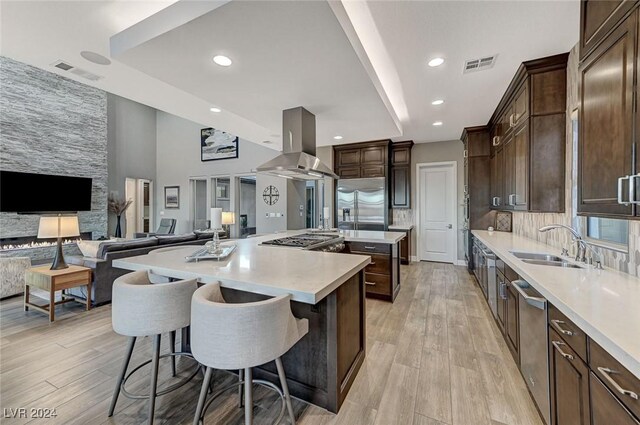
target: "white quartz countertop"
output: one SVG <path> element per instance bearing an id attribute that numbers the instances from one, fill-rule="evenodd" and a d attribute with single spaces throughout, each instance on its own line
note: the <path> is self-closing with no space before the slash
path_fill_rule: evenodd
<path id="1" fill-rule="evenodd" d="M 413 224 L 393 224 L 388 226 L 388 228 L 391 230 L 411 230 L 415 227 L 414 226 Z"/>
<path id="2" fill-rule="evenodd" d="M 149 270 L 155 274 L 182 279 L 197 278 L 202 282 L 207 283 L 220 281 L 222 286 L 240 290 L 274 296 L 290 293 L 293 300 L 309 304 L 316 304 L 342 284 L 369 264 L 371 260 L 370 256 L 309 251 L 288 247 L 262 246 L 261 242 L 282 236 L 282 234 L 271 234 L 259 237 L 225 242 L 221 245 L 236 244 L 237 248 L 227 259 L 219 261 L 211 260 L 187 263 L 184 258 L 199 248 L 188 247 L 162 252 L 114 260 L 112 266 L 130 270 Z"/>
<path id="3" fill-rule="evenodd" d="M 473 230 L 473 234 L 549 301 L 630 371 L 640 379 L 640 279 L 625 273 L 610 269 L 600 270 L 588 266 L 580 269 L 528 264 L 513 255 L 511 251 L 559 254 L 557 249 L 533 240 L 505 232 L 493 232 Z"/>

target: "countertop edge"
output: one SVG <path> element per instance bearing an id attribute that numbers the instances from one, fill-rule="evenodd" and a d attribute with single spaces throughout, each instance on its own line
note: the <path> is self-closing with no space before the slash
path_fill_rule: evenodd
<path id="1" fill-rule="evenodd" d="M 538 291 L 550 302 L 584 331 L 590 337 L 639 379 L 640 379 L 640 360 L 627 352 L 603 332 L 594 325 L 574 311 L 567 303 L 559 298 L 546 286 L 538 282 L 527 272 L 523 270 L 517 262 L 513 261 L 514 255 L 505 251 L 501 248 L 496 246 L 477 232 L 485 232 L 484 231 L 472 230 L 472 234 L 478 238 L 502 260 L 521 276 Z M 542 245 L 544 245 L 540 242 L 534 241 Z M 554 249 L 550 247 L 547 249 Z"/>

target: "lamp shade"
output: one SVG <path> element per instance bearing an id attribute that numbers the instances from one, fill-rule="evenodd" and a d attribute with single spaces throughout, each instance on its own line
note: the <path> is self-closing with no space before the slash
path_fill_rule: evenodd
<path id="1" fill-rule="evenodd" d="M 71 237 L 80 235 L 79 229 L 78 216 L 52 216 L 46 217 L 40 217 L 38 233 L 37 237 L 43 239 L 50 238 Z"/>
<path id="2" fill-rule="evenodd" d="M 222 212 L 222 224 L 225 225 L 230 225 L 235 224 L 235 216 L 234 212 Z"/>

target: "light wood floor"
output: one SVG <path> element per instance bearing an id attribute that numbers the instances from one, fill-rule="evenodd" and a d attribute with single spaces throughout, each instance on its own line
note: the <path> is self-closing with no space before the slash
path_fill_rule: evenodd
<path id="1" fill-rule="evenodd" d="M 339 414 L 335 415 L 294 399 L 294 406 L 299 424 L 318 424 L 433 425 L 448 424 L 489 425 L 542 424 L 524 383 L 494 322 L 479 289 L 464 268 L 432 263 L 415 263 L 402 269 L 402 288 L 394 304 L 367 300 L 367 358 Z M 56 408 L 57 418 L 30 420 L 35 424 L 142 424 L 147 418 L 146 401 L 120 397 L 114 418 L 107 418 L 107 411 L 127 340 L 111 331 L 111 306 L 102 306 L 85 313 L 81 304 L 70 303 L 58 308 L 55 323 L 50 325 L 45 315 L 35 312 L 23 312 L 21 297 L 0 302 L 0 410 L 7 417 L 9 408 Z M 156 424 L 190 424 L 202 378 L 198 378 L 175 392 L 159 398 L 156 407 Z M 242 409 L 237 408 L 235 394 L 231 392 L 210 407 L 205 424 L 243 424 Z M 255 389 L 257 425 L 271 423 L 279 411 L 279 399 L 267 390 Z M 136 348 L 131 364 L 137 364 L 149 358 L 151 343 L 146 337 Z M 145 369 L 131 380 L 130 390 L 146 393 L 148 377 Z M 235 377 L 220 371 L 215 377 L 215 386 L 231 382 Z M 169 381 L 167 361 L 162 361 L 160 383 Z M 28 419 L 0 418 L 1 424 L 28 423 Z M 184 373 L 188 372 L 188 359 L 179 363 Z"/>

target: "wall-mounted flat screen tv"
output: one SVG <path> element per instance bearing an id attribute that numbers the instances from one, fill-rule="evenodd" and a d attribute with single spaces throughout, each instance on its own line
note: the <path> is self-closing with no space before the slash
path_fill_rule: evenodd
<path id="1" fill-rule="evenodd" d="M 0 211 L 28 214 L 49 213 L 67 213 L 91 210 L 92 178 L 77 177 L 4 171 L 0 171 Z"/>

